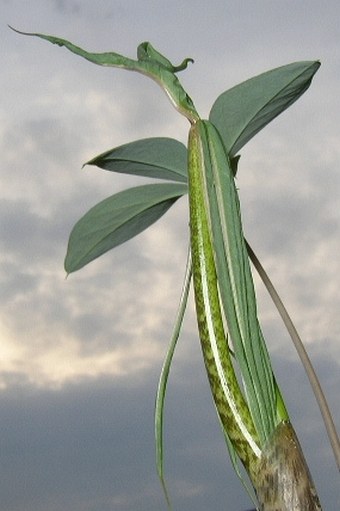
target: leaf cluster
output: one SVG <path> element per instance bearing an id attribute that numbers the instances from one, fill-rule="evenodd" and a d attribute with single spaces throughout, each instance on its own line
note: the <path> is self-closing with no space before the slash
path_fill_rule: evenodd
<path id="1" fill-rule="evenodd" d="M 183 195 L 187 192 L 187 151 L 185 146 L 175 139 L 155 137 L 136 141 L 111 149 L 95 157 L 86 163 L 108 171 L 166 180 L 181 184 L 165 185 L 161 183 L 129 189 L 106 199 L 90 210 L 75 226 L 70 236 L 65 264 L 67 274 L 78 270 L 107 251 L 128 240 L 145 229 L 157 220 Z M 221 135 L 227 153 L 233 158 L 235 173 L 239 150 L 257 133 L 301 96 L 307 88 L 320 65 L 319 61 L 294 63 L 272 70 L 250 79 L 228 90 L 219 96 L 212 107 L 209 118 Z"/>

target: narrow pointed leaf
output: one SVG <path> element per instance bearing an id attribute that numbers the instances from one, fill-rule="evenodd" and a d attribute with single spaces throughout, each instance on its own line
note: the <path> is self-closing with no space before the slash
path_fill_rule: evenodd
<path id="1" fill-rule="evenodd" d="M 87 162 L 87 165 L 94 165 L 106 170 L 120 173 L 131 174 L 154 178 L 183 182 L 187 182 L 187 148 L 181 143 L 173 138 L 151 138 L 139 140 L 114 148 L 99 155 Z"/>
<path id="2" fill-rule="evenodd" d="M 157 391 L 155 407 L 155 438 L 156 456 L 157 470 L 169 508 L 171 508 L 170 501 L 164 476 L 163 435 L 164 407 L 168 380 L 175 350 L 177 345 L 182 325 L 187 304 L 191 280 L 192 274 L 192 269 L 191 252 L 189 247 L 185 275 L 183 283 L 181 296 L 178 308 L 176 320 L 173 329 L 170 342 L 162 368 Z"/>
<path id="3" fill-rule="evenodd" d="M 68 274 L 78 270 L 104 253 L 137 235 L 156 221 L 171 207 L 177 199 L 187 192 L 186 184 L 160 184 L 145 185 L 122 191 L 102 201 L 87 212 L 75 225 L 70 235 L 65 263 L 65 269 Z"/>
<path id="4" fill-rule="evenodd" d="M 257 133 L 271 121 L 298 99 L 308 88 L 314 75 L 320 66 L 319 61 L 306 61 L 294 63 L 271 70 L 241 83 L 221 94 L 214 103 L 209 116 L 210 121 L 216 126 L 223 140 L 227 153 L 233 156 Z"/>
<path id="5" fill-rule="evenodd" d="M 14 31 L 23 35 L 37 37 L 59 46 L 64 47 L 73 53 L 93 63 L 101 66 L 116 67 L 127 70 L 139 72 L 149 77 L 158 83 L 166 93 L 175 108 L 192 122 L 199 118 L 198 114 L 191 99 L 183 88 L 175 73 L 186 69 L 189 62 L 193 62 L 192 58 L 186 58 L 177 66 L 172 65 L 170 61 L 159 52 L 148 42 L 141 43 L 137 50 L 137 54 L 138 60 L 131 59 L 115 52 L 93 53 L 85 50 L 67 40 L 57 37 L 45 34 L 23 32 L 10 27 Z"/>
<path id="6" fill-rule="evenodd" d="M 203 151 L 208 157 L 205 161 L 205 167 L 208 204 L 211 221 L 216 258 L 216 268 L 219 285 L 220 294 L 229 334 L 231 338 L 246 390 L 247 399 L 251 414 L 262 444 L 270 437 L 276 426 L 276 396 L 273 375 L 269 357 L 258 320 L 256 299 L 251 271 L 246 248 L 244 242 L 239 200 L 232 171 L 221 140 L 218 133 L 210 123 L 206 122 L 203 126 L 206 134 L 206 139 L 207 148 Z"/>

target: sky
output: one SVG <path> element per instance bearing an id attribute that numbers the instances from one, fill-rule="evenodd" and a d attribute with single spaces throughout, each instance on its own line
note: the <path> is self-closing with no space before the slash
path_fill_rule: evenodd
<path id="1" fill-rule="evenodd" d="M 338 428 L 340 424 L 339 390 L 340 386 L 340 258 L 340 36 L 338 0 L 234 0 L 188 1 L 76 0 L 0 0 L 1 67 L 0 136 L 1 151 L 0 280 L 1 305 L 0 310 L 0 496 L 1 508 L 7 511 L 156 511 L 167 509 L 155 471 L 153 417 L 156 386 L 176 313 L 185 266 L 188 238 L 187 198 L 183 198 L 158 222 L 142 234 L 65 279 L 63 264 L 69 233 L 75 222 L 93 205 L 120 190 L 144 182 L 139 178 L 112 174 L 93 167 L 82 168 L 82 164 L 103 151 L 140 138 L 165 135 L 186 142 L 188 127 L 154 83 L 141 76 L 119 70 L 97 67 L 47 42 L 10 32 L 7 23 L 22 30 L 61 36 L 91 51 L 115 51 L 134 58 L 138 43 L 147 40 L 175 63 L 191 56 L 195 61 L 180 77 L 202 117 L 207 117 L 214 100 L 223 91 L 244 80 L 269 69 L 300 60 L 321 60 L 321 67 L 306 94 L 243 148 L 237 181 L 242 207 L 245 234 L 277 287 L 303 339 L 318 374 Z M 199 346 L 192 295 L 169 381 L 165 428 L 166 476 L 175 511 L 244 511 L 253 507 L 231 467 L 210 395 Z M 340 509 L 339 476 L 316 402 L 295 351 L 274 308 L 255 275 L 261 321 L 276 374 L 325 510 Z"/>

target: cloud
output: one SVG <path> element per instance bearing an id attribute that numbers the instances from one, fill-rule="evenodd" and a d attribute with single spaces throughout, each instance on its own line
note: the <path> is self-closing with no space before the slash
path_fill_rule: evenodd
<path id="1" fill-rule="evenodd" d="M 72 15 L 78 15 L 81 11 L 81 6 L 80 2 L 72 1 L 58 0 L 52 0 L 55 5 L 56 9 L 63 13 L 63 14 Z"/>
<path id="2" fill-rule="evenodd" d="M 2 320 L 8 332 L 3 338 L 4 346 L 2 369 L 20 371 L 36 384 L 59 385 L 66 381 L 88 375 L 113 374 L 134 374 L 145 370 L 156 360 L 161 359 L 165 347 L 158 340 L 170 336 L 171 325 L 180 291 L 182 272 L 178 269 L 179 280 L 177 284 L 173 280 L 176 263 L 185 263 L 185 253 L 171 248 L 176 241 L 177 233 L 164 229 L 164 220 L 154 227 L 144 238 L 140 237 L 91 265 L 81 273 L 70 276 L 66 282 L 62 266 L 67 237 L 67 221 L 62 215 L 52 220 L 51 216 L 32 212 L 34 202 L 27 199 L 10 200 L 3 200 L 0 230 L 5 250 L 2 256 L 1 276 Z M 169 254 L 172 249 L 172 264 L 162 262 L 163 255 Z M 167 321 L 164 315 L 171 310 L 172 314 Z M 143 256 L 140 249 L 142 244 L 145 250 Z M 158 263 L 153 267 L 152 261 L 158 259 Z M 30 363 L 25 362 L 29 357 Z"/>
<path id="3" fill-rule="evenodd" d="M 0 394 L 0 404 L 2 412 L 3 476 L 0 482 L 1 495 L 8 511 L 18 511 L 24 507 L 28 511 L 41 511 L 48 506 L 51 511 L 58 511 L 70 507 L 76 511 L 90 510 L 109 511 L 113 508 L 122 511 L 136 507 L 142 511 L 162 509 L 165 505 L 155 470 L 153 443 L 153 402 L 159 368 L 154 367 L 146 377 L 134 379 L 103 377 L 66 385 L 57 391 L 33 386 L 20 376 L 8 375 L 11 385 Z M 171 377 L 166 409 L 165 438 L 165 456 L 167 480 L 175 507 L 189 510 L 204 509 L 211 502 L 215 510 L 222 508 L 227 498 L 231 509 L 248 509 L 249 502 L 231 469 L 203 370 L 203 363 L 197 360 L 189 371 L 187 364 L 180 361 L 175 366 L 176 376 Z M 294 389 L 298 387 L 305 390 L 307 383 L 299 365 L 293 362 L 284 364 L 280 361 L 281 372 L 286 382 L 286 392 L 293 419 L 304 447 L 312 472 L 321 495 L 327 498 L 330 509 L 335 509 L 339 496 L 332 473 L 333 462 L 322 426 L 314 420 L 318 414 L 309 389 L 302 403 Z M 327 367 L 324 382 L 327 388 L 336 391 L 335 382 L 329 367 L 329 360 L 325 356 L 322 363 Z M 286 374 L 294 374 L 294 378 L 288 378 Z"/>

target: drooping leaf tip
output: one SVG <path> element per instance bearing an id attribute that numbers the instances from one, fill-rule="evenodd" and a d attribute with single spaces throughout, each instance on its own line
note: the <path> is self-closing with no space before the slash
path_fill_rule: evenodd
<path id="1" fill-rule="evenodd" d="M 32 36 L 37 34 L 34 33 L 21 31 L 8 24 L 6 25 L 13 31 L 19 34 L 23 35 Z"/>

